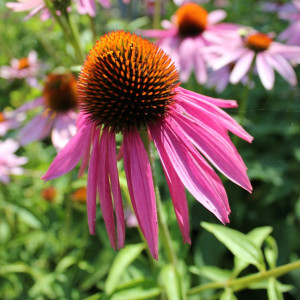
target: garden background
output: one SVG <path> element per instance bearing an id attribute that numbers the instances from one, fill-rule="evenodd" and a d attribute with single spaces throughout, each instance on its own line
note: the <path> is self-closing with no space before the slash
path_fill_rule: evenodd
<path id="1" fill-rule="evenodd" d="M 219 299 L 283 299 L 300 299 L 300 269 L 291 271 L 278 278 L 280 284 L 272 276 L 244 286 L 239 284 L 227 287 L 221 284 L 235 277 L 234 261 L 247 252 L 247 244 L 242 237 L 237 236 L 246 249 L 242 250 L 229 238 L 228 244 L 219 236 L 234 236 L 208 224 L 223 226 L 187 192 L 191 226 L 191 245 L 183 244 L 162 168 L 158 162 L 156 175 L 163 201 L 163 209 L 177 257 L 175 270 L 164 251 L 164 245 L 160 240 L 158 261 L 148 257 L 145 246 L 137 227 L 126 228 L 126 247 L 118 252 L 111 249 L 100 210 L 97 211 L 96 236 L 89 235 L 87 222 L 84 191 L 79 189 L 86 187 L 86 175 L 77 179 L 77 171 L 45 183 L 41 178 L 46 172 L 56 153 L 49 137 L 40 142 L 34 142 L 18 150 L 17 155 L 29 157 L 22 176 L 12 176 L 10 184 L 0 184 L 0 299 Z M 300 85 L 292 87 L 277 74 L 273 90 L 267 91 L 262 85 L 257 76 L 253 76 L 254 86 L 249 90 L 242 84 L 230 85 L 220 94 L 198 83 L 193 75 L 183 87 L 209 96 L 240 101 L 244 97 L 248 97 L 248 105 L 243 126 L 254 138 L 252 145 L 240 140 L 237 147 L 248 168 L 248 175 L 253 186 L 253 193 L 249 194 L 222 176 L 231 207 L 230 222 L 225 228 L 231 228 L 245 234 L 257 228 L 262 227 L 255 237 L 257 244 L 255 249 L 262 249 L 267 269 L 297 261 L 300 254 L 300 101 Z M 5 7 L 5 1 L 0 0 L 0 66 L 9 65 L 11 59 L 25 57 L 33 49 L 37 52 L 44 74 L 58 68 L 72 71 L 76 75 L 81 68 L 75 63 L 73 46 L 66 41 L 59 25 L 52 19 L 42 22 L 38 15 L 24 21 L 25 13 L 14 12 Z M 86 55 L 93 44 L 93 29 L 96 37 L 113 30 L 122 29 L 133 32 L 139 29 L 153 28 L 153 17 L 147 13 L 142 1 L 132 0 L 129 5 L 114 0 L 111 9 L 106 9 L 97 4 L 97 13 L 95 18 L 77 14 L 74 9 L 72 16 L 79 28 L 81 45 Z M 277 35 L 288 26 L 288 22 L 279 18 L 275 12 L 267 12 L 262 9 L 264 1 L 231 0 L 223 9 L 228 13 L 225 21 L 253 27 L 264 33 L 273 32 Z M 40 89 L 31 87 L 23 80 L 9 80 L 0 78 L 0 110 L 17 108 L 26 102 L 40 96 Z M 159 19 L 170 19 L 176 9 L 176 4 L 167 0 Z M 260 272 L 254 262 L 250 263 L 236 276 L 241 277 Z M 215 9 L 214 1 L 202 5 L 209 11 Z M 228 113 L 238 120 L 237 109 L 226 109 Z M 17 131 L 10 131 L 5 138 L 16 137 Z M 126 194 L 126 184 L 121 178 L 122 193 Z M 193 293 L 193 288 L 202 285 L 204 289 Z M 300 67 L 295 67 L 298 80 L 300 80 Z M 35 114 L 30 111 L 28 118 Z M 233 289 L 239 286 L 241 291 Z"/>

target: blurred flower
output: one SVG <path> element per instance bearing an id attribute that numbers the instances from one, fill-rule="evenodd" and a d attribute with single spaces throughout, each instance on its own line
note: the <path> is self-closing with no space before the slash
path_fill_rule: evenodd
<path id="1" fill-rule="evenodd" d="M 124 216 L 127 227 L 131 228 L 134 227 L 138 227 L 138 222 L 136 217 L 130 208 L 124 208 Z"/>
<path id="2" fill-rule="evenodd" d="M 27 20 L 39 12 L 41 12 L 41 20 L 44 21 L 50 18 L 51 14 L 46 5 L 44 1 L 45 0 L 18 0 L 18 2 L 8 2 L 7 1 L 6 6 L 16 12 L 28 11 L 28 10 L 32 11 L 26 16 L 25 20 Z"/>
<path id="3" fill-rule="evenodd" d="M 235 65 L 230 74 L 230 82 L 234 84 L 239 82 L 252 68 L 253 63 L 255 60 L 255 66 L 261 81 L 265 88 L 269 90 L 273 88 L 275 79 L 275 70 L 286 80 L 292 85 L 297 85 L 297 80 L 296 75 L 290 63 L 291 60 L 295 61 L 300 59 L 300 47 L 286 45 L 273 41 L 271 37 L 265 34 L 252 30 L 237 39 L 228 40 L 226 44 L 222 43 L 218 46 L 213 46 L 212 50 L 219 53 L 220 57 L 211 62 L 211 66 L 216 70 L 222 68 L 227 65 L 234 63 Z"/>
<path id="4" fill-rule="evenodd" d="M 77 115 L 76 111 L 77 107 L 77 99 L 76 78 L 70 73 L 64 73 L 62 74 L 49 74 L 47 77 L 44 85 L 43 96 L 25 104 L 16 111 L 18 112 L 22 112 L 30 110 L 37 107 L 42 107 L 43 109 L 42 113 L 34 117 L 19 133 L 19 140 L 21 145 L 26 145 L 35 140 L 41 140 L 50 134 L 52 129 L 52 142 L 58 152 L 65 145 L 76 132 L 76 121 Z"/>
<path id="5" fill-rule="evenodd" d="M 92 17 L 95 17 L 96 13 L 96 7 L 95 0 L 75 0 L 77 3 L 77 9 L 80 14 L 88 14 Z M 111 1 L 109 0 L 98 0 L 99 3 L 105 8 L 109 8 L 111 5 Z M 128 3 L 131 1 L 129 0 L 123 0 L 124 3 Z"/>
<path id="6" fill-rule="evenodd" d="M 291 3 L 287 3 L 283 0 L 279 1 L 275 1 L 277 2 L 272 1 L 268 1 L 263 3 L 262 5 L 262 9 L 267 12 L 292 12 L 294 8 L 292 4 Z"/>
<path id="7" fill-rule="evenodd" d="M 98 193 L 104 219 L 112 248 L 119 248 L 124 246 L 125 233 L 124 216 L 117 166 L 115 135 L 119 133 L 123 134 L 122 154 L 129 192 L 136 217 L 154 258 L 158 255 L 158 236 L 156 202 L 151 169 L 147 153 L 140 135 L 150 135 L 158 152 L 167 180 L 177 219 L 184 241 L 190 243 L 188 208 L 185 193 L 185 186 L 196 199 L 224 223 L 229 221 L 228 217 L 230 210 L 226 193 L 221 181 L 213 169 L 202 156 L 203 155 L 219 170 L 231 180 L 249 191 L 252 190 L 243 161 L 229 138 L 228 130 L 249 142 L 253 141 L 252 137 L 219 107 L 237 107 L 237 102 L 211 98 L 178 87 L 178 72 L 167 54 L 157 46 L 142 38 L 123 31 L 118 31 L 102 36 L 90 51 L 81 71 L 78 81 L 79 100 L 81 111 L 78 120 L 78 132 L 58 154 L 43 179 L 48 180 L 58 177 L 73 169 L 82 157 L 80 175 L 87 166 L 89 161 L 87 192 L 87 209 L 90 233 L 95 234 L 96 206 L 96 198 Z M 114 209 L 116 214 L 117 232 L 116 237 Z"/>
<path id="8" fill-rule="evenodd" d="M 2 111 L 4 112 L 0 112 L 0 136 L 4 136 L 9 130 L 18 128 L 21 124 L 21 123 L 25 118 L 25 114 L 23 113 L 16 113 L 8 111 Z"/>
<path id="9" fill-rule="evenodd" d="M 86 187 L 82 187 L 77 189 L 71 194 L 71 198 L 74 202 L 85 203 L 86 203 L 87 194 L 87 190 Z"/>
<path id="10" fill-rule="evenodd" d="M 34 51 L 30 51 L 28 55 L 28 57 L 24 57 L 20 59 L 15 59 L 15 58 L 11 60 L 11 66 L 2 66 L 0 69 L 0 77 L 7 79 L 26 79 L 27 82 L 32 86 L 36 86 L 38 85 L 36 77 L 40 66 L 37 56 L 37 53 Z"/>
<path id="11" fill-rule="evenodd" d="M 143 30 L 142 34 L 147 37 L 158 38 L 157 44 L 170 55 L 180 72 L 180 81 L 187 82 L 193 69 L 195 69 L 195 74 L 198 82 L 204 84 L 207 79 L 207 69 L 204 48 L 209 45 L 218 41 L 224 41 L 233 35 L 237 35 L 238 26 L 224 23 L 216 24 L 226 17 L 225 11 L 221 10 L 216 10 L 210 13 L 196 3 L 187 3 L 180 7 L 172 18 L 172 23 L 168 21 L 163 21 L 164 30 Z"/>
<path id="12" fill-rule="evenodd" d="M 279 39 L 287 42 L 287 44 L 294 45 L 300 45 L 300 0 L 295 0 L 291 2 L 292 6 L 292 9 L 286 9 L 279 12 L 279 15 L 282 19 L 286 19 L 290 21 L 290 25 L 279 35 Z"/>
<path id="13" fill-rule="evenodd" d="M 0 141 L 0 181 L 4 183 L 9 183 L 10 180 L 9 175 L 13 174 L 14 175 L 19 175 L 23 174 L 23 169 L 19 166 L 26 164 L 28 160 L 26 157 L 19 157 L 14 154 L 14 153 L 19 147 L 18 143 L 11 139 L 8 139 L 4 141 Z"/>
<path id="14" fill-rule="evenodd" d="M 214 0 L 214 6 L 217 7 L 224 7 L 228 5 L 228 0 Z M 191 0 L 174 0 L 174 3 L 179 6 L 180 6 L 187 3 L 191 2 Z M 207 3 L 210 1 L 208 0 L 194 0 L 192 2 L 203 3 Z"/>
<path id="15" fill-rule="evenodd" d="M 53 201 L 55 198 L 57 194 L 57 193 L 56 189 L 52 186 L 50 186 L 46 188 L 41 191 L 41 194 L 42 198 L 49 202 L 53 202 Z"/>

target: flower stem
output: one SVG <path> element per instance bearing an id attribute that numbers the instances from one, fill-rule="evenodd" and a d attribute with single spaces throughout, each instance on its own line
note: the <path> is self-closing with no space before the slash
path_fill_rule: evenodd
<path id="1" fill-rule="evenodd" d="M 155 29 L 159 28 L 160 24 L 161 8 L 161 0 L 155 0 L 154 8 L 153 23 L 153 28 Z"/>
<path id="2" fill-rule="evenodd" d="M 192 295 L 197 294 L 206 290 L 213 289 L 220 289 L 230 287 L 234 291 L 238 291 L 246 288 L 252 284 L 271 277 L 278 277 L 283 275 L 293 270 L 300 268 L 300 260 L 278 267 L 265 271 L 235 279 L 230 280 L 223 282 L 214 282 L 205 284 L 192 288 L 188 293 L 188 295 Z"/>

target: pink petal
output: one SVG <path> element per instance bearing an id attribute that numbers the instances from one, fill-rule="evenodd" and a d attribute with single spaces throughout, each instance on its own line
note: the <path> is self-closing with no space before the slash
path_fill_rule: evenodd
<path id="1" fill-rule="evenodd" d="M 69 143 L 59 152 L 53 161 L 49 168 L 47 172 L 42 179 L 47 180 L 53 179 L 62 175 L 68 172 L 74 168 L 79 161 L 86 149 L 90 147 L 90 137 L 92 130 L 92 126 L 87 122 L 79 129 L 75 136 L 73 136 Z"/>
<path id="2" fill-rule="evenodd" d="M 246 173 L 247 169 L 242 159 L 229 139 L 225 139 L 218 131 L 214 130 L 199 119 L 197 121 L 191 120 L 187 117 L 173 110 L 172 116 L 178 127 L 178 131 L 180 130 L 194 145 L 215 167 L 232 181 L 251 192 L 252 190 L 251 184 Z"/>
<path id="3" fill-rule="evenodd" d="M 215 70 L 219 69 L 233 62 L 234 62 L 245 54 L 248 50 L 244 48 L 240 48 L 232 50 L 229 51 L 224 55 L 219 58 L 218 58 L 213 62 L 211 63 L 211 67 Z"/>
<path id="4" fill-rule="evenodd" d="M 93 236 L 95 233 L 96 209 L 97 188 L 97 184 L 99 175 L 99 158 L 102 154 L 100 152 L 99 145 L 99 141 L 100 129 L 95 129 L 93 135 L 93 146 L 91 156 L 91 160 L 88 171 L 87 190 L 87 211 L 89 231 Z M 78 135 L 80 131 L 76 134 Z M 60 151 L 58 155 L 61 153 Z"/>
<path id="5" fill-rule="evenodd" d="M 21 129 L 18 135 L 19 143 L 23 146 L 28 144 L 32 142 L 32 141 L 39 140 L 43 138 L 49 134 L 52 126 L 53 122 L 50 118 L 45 116 L 42 114 L 43 115 L 38 115 L 33 118 L 33 119 L 29 121 L 27 125 Z"/>
<path id="6" fill-rule="evenodd" d="M 116 149 L 115 134 L 112 132 L 108 132 L 107 137 L 108 152 L 108 156 L 107 160 L 111 186 L 112 193 L 114 200 L 114 204 L 116 216 L 117 228 L 118 244 L 118 248 L 124 247 L 125 235 L 125 227 L 124 212 L 123 208 L 121 191 L 120 186 L 117 165 Z"/>
<path id="7" fill-rule="evenodd" d="M 225 11 L 220 9 L 218 10 L 213 11 L 208 14 L 208 23 L 211 24 L 215 24 L 221 21 L 226 18 L 226 14 L 227 15 Z"/>
<path id="8" fill-rule="evenodd" d="M 124 132 L 124 137 L 123 141 L 124 147 L 123 151 L 124 163 L 129 192 L 131 197 L 132 204 L 139 224 L 143 234 L 149 246 L 150 252 L 155 259 L 158 259 L 158 234 L 157 215 L 155 197 L 152 175 L 151 169 L 147 154 L 141 139 L 137 130 L 133 128 L 133 130 Z"/>
<path id="9" fill-rule="evenodd" d="M 202 101 L 202 104 L 197 104 L 192 101 L 189 96 L 182 94 L 175 96 L 178 100 L 178 104 L 186 110 L 186 112 L 198 120 L 199 118 L 206 124 L 212 128 L 216 128 L 216 131 L 220 132 L 220 127 L 230 131 L 241 138 L 249 142 L 253 141 L 253 137 L 248 134 L 234 119 L 222 110 L 215 106 L 207 102 Z"/>
<path id="10" fill-rule="evenodd" d="M 271 90 L 272 89 L 274 85 L 275 77 L 274 71 L 270 64 L 267 61 L 265 57 L 263 52 L 259 53 L 258 52 L 256 59 L 256 65 L 258 74 L 262 83 L 267 90 Z"/>
<path id="11" fill-rule="evenodd" d="M 13 112 L 16 113 L 24 112 L 30 110 L 31 110 L 39 106 L 43 106 L 44 100 L 44 98 L 43 97 L 39 97 L 32 101 L 27 102 Z"/>
<path id="12" fill-rule="evenodd" d="M 159 137 L 159 133 L 164 139 L 163 144 L 172 164 L 174 169 L 182 182 L 192 195 L 205 207 L 214 214 L 218 219 L 224 223 L 228 221 L 229 207 L 227 197 L 221 182 L 217 175 L 194 148 L 176 128 L 167 118 L 164 125 L 156 128 L 153 126 L 151 132 L 155 142 Z"/>
<path id="13" fill-rule="evenodd" d="M 109 179 L 108 160 L 109 160 L 110 153 L 108 153 L 108 148 L 107 141 L 108 129 L 103 129 L 100 141 L 99 151 L 98 155 L 99 163 L 100 164 L 96 167 L 99 168 L 98 190 L 101 208 L 104 220 L 108 234 L 111 245 L 116 250 L 116 240 L 115 229 L 114 212 L 112 202 L 110 186 Z"/>
<path id="14" fill-rule="evenodd" d="M 253 61 L 255 54 L 255 52 L 250 50 L 246 53 L 239 59 L 234 67 L 230 76 L 230 82 L 234 84 L 238 83 L 247 73 L 249 70 Z"/>
<path id="15" fill-rule="evenodd" d="M 185 192 L 184 185 L 183 185 L 174 169 L 167 153 L 164 146 L 164 140 L 162 136 L 160 136 L 160 132 L 154 128 L 153 131 L 154 131 L 153 136 L 155 136 L 154 142 L 161 160 L 167 181 L 171 196 L 178 224 L 183 237 L 185 243 L 191 243 L 189 233 L 190 228 L 189 225 L 189 220 L 188 207 Z M 150 132 L 152 132 L 152 127 L 150 127 Z"/>
<path id="16" fill-rule="evenodd" d="M 280 55 L 273 54 L 271 55 L 266 53 L 265 56 L 265 57 L 271 66 L 286 80 L 292 85 L 296 85 L 297 83 L 297 78 L 295 73 L 292 67 L 286 59 Z"/>
<path id="17" fill-rule="evenodd" d="M 194 39 L 192 38 L 187 38 L 183 39 L 179 46 L 179 50 L 178 48 L 180 60 L 179 62 L 180 66 L 180 79 L 183 83 L 184 82 L 188 81 L 189 78 L 192 70 L 194 66 L 195 44 Z"/>

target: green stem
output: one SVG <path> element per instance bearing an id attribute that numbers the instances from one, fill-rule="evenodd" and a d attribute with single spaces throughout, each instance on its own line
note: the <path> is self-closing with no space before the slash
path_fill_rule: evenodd
<path id="1" fill-rule="evenodd" d="M 97 34 L 96 30 L 95 21 L 93 17 L 89 16 L 89 20 L 90 22 L 91 28 L 93 39 L 93 43 L 95 43 L 97 39 Z"/>
<path id="2" fill-rule="evenodd" d="M 188 295 L 192 295 L 197 294 L 206 290 L 213 289 L 220 289 L 224 288 L 229 287 L 234 291 L 238 291 L 246 288 L 252 284 L 271 277 L 278 277 L 283 275 L 293 270 L 300 268 L 300 260 L 278 267 L 265 271 L 235 279 L 230 280 L 223 282 L 214 282 L 206 284 L 201 285 L 197 287 L 192 288 L 188 293 Z"/>
<path id="3" fill-rule="evenodd" d="M 159 28 L 160 26 L 161 7 L 161 0 L 156 0 L 155 3 L 154 9 L 153 22 L 153 28 L 156 29 L 154 28 Z"/>

